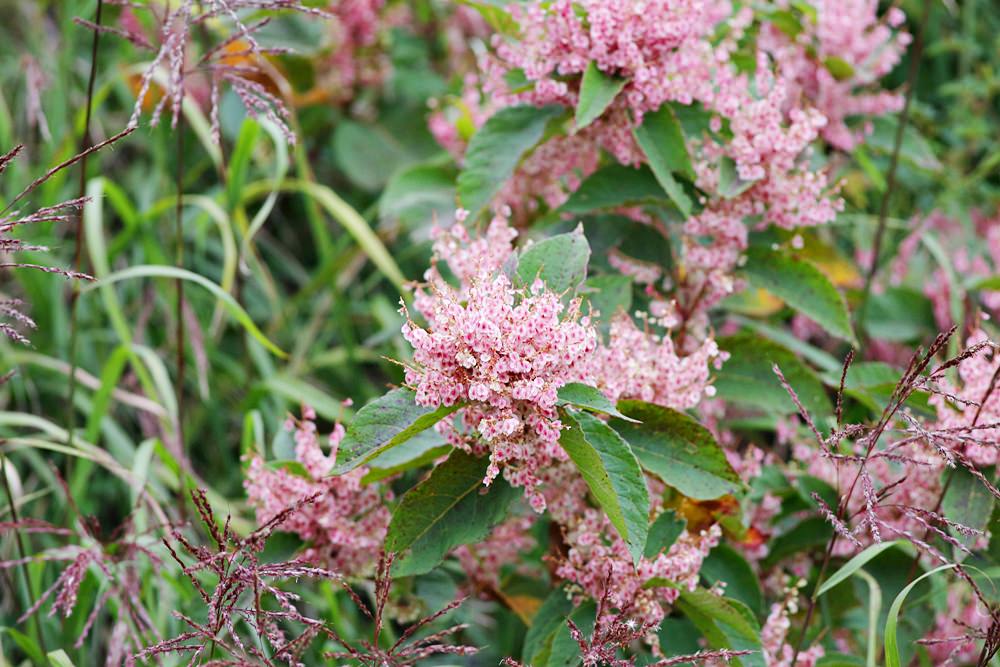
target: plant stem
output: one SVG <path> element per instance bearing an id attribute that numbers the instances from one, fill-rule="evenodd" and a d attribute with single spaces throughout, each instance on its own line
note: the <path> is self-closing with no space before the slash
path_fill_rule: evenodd
<path id="1" fill-rule="evenodd" d="M 185 333 L 183 280 L 178 278 L 175 282 L 177 303 L 176 304 L 176 363 L 177 369 L 176 394 L 178 418 L 177 433 L 179 451 L 184 452 L 184 388 L 185 366 Z M 183 268 L 184 254 L 183 221 L 184 135 L 183 115 L 177 121 L 176 135 L 177 149 L 175 227 L 176 249 L 175 264 L 177 268 Z"/>
<path id="2" fill-rule="evenodd" d="M 867 340 L 864 326 L 868 304 L 874 279 L 878 271 L 887 225 L 889 205 L 897 183 L 896 177 L 903 139 L 908 120 L 923 51 L 926 27 L 929 22 L 931 5 L 930 0 L 924 0 L 922 22 L 915 39 L 910 59 L 903 107 L 900 113 L 894 139 L 894 143 L 886 178 L 886 188 L 881 201 L 872 249 L 871 262 L 866 275 L 860 305 L 858 309 L 857 331 L 862 351 Z"/>
<path id="3" fill-rule="evenodd" d="M 82 155 L 80 160 L 78 197 L 83 198 L 86 194 L 87 165 L 89 154 L 88 149 L 91 143 L 90 128 L 98 60 L 98 52 L 101 30 L 94 30 L 91 45 L 91 57 L 85 107 L 84 124 L 80 140 L 79 151 Z M 73 281 L 70 299 L 70 325 L 69 354 L 70 358 L 69 391 L 67 404 L 68 418 L 67 434 L 69 447 L 73 447 L 76 418 L 74 404 L 76 385 L 78 318 L 78 302 L 80 294 L 79 281 Z M 84 211 L 82 206 L 77 219 L 75 234 L 75 245 L 74 268 L 77 273 L 83 273 L 83 269 L 85 234 L 83 217 Z M 104 0 L 98 0 L 96 9 L 94 24 L 101 26 Z"/>

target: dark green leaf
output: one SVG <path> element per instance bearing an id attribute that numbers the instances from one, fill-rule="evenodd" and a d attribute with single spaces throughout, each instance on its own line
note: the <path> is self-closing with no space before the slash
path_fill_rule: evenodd
<path id="1" fill-rule="evenodd" d="M 770 564 L 776 563 L 789 556 L 826 544 L 832 535 L 832 528 L 827 520 L 822 517 L 810 517 L 797 524 L 789 530 L 773 539 L 765 563 Z"/>
<path id="2" fill-rule="evenodd" d="M 471 212 L 473 218 L 477 218 L 513 172 L 520 159 L 540 141 L 549 122 L 562 113 L 563 109 L 555 104 L 546 107 L 518 106 L 502 109 L 488 119 L 470 141 L 465 157 L 465 166 L 458 178 L 458 193 L 460 204 Z"/>
<path id="3" fill-rule="evenodd" d="M 809 262 L 791 257 L 783 253 L 764 248 L 757 247 L 748 249 L 747 262 L 743 270 L 751 285 L 767 290 L 814 321 L 831 334 L 849 342 L 854 340 L 848 309 L 843 297 L 837 289 L 821 271 Z"/>
<path id="4" fill-rule="evenodd" d="M 733 548 L 725 544 L 719 544 L 705 559 L 700 570 L 700 574 L 708 584 L 713 585 L 717 582 L 726 582 L 726 595 L 743 603 L 759 618 L 764 612 L 764 595 L 756 574 L 743 556 Z"/>
<path id="5" fill-rule="evenodd" d="M 364 406 L 355 416 L 339 446 L 338 464 L 333 474 L 342 474 L 370 461 L 387 450 L 402 443 L 434 425 L 443 418 L 459 409 L 461 405 L 445 406 L 434 408 L 417 405 L 414 400 L 414 391 L 404 388 L 398 388 Z"/>
<path id="6" fill-rule="evenodd" d="M 950 475 L 951 479 L 942 502 L 941 514 L 951 520 L 978 531 L 985 531 L 992 515 L 995 500 L 987 487 L 967 470 L 961 467 L 945 470 L 945 475 Z M 968 546 L 977 540 L 977 536 L 964 536 L 957 533 L 956 538 Z M 993 477 L 993 466 L 980 471 L 989 479 Z"/>
<path id="7" fill-rule="evenodd" d="M 564 212 L 580 214 L 603 209 L 611 209 L 628 205 L 657 202 L 668 202 L 663 189 L 651 170 L 645 166 L 635 168 L 615 163 L 602 168 L 588 177 L 563 205 L 560 210 Z"/>
<path id="8" fill-rule="evenodd" d="M 678 517 L 673 510 L 665 510 L 654 520 L 649 529 L 644 555 L 648 559 L 652 559 L 661 553 L 667 552 L 679 536 L 684 532 L 686 521 L 683 517 Z"/>
<path id="9" fill-rule="evenodd" d="M 611 425 L 624 437 L 643 466 L 685 495 L 700 500 L 713 499 L 738 490 L 741 484 L 739 476 L 729 464 L 724 452 L 710 432 L 691 417 L 669 408 L 640 401 L 628 400 L 619 402 L 619 410 L 639 423 L 629 423 L 613 419 Z"/>
<path id="10" fill-rule="evenodd" d="M 666 104 L 656 112 L 645 114 L 641 125 L 632 130 L 637 142 L 648 160 L 650 166 L 661 186 L 685 217 L 691 213 L 692 202 L 679 182 L 674 178 L 673 174 L 679 174 L 693 180 L 694 172 L 679 123 L 671 107 Z"/>
<path id="11" fill-rule="evenodd" d="M 881 293 L 871 294 L 864 310 L 864 322 L 867 332 L 871 337 L 890 342 L 910 342 L 931 335 L 937 331 L 931 303 L 928 298 L 918 291 L 910 288 L 889 286 Z"/>
<path id="12" fill-rule="evenodd" d="M 395 170 L 413 162 L 415 157 L 384 128 L 376 126 L 363 124 L 347 120 L 338 124 L 334 134 L 334 155 L 340 168 L 353 184 L 365 190 L 375 191 L 384 186 Z"/>
<path id="13" fill-rule="evenodd" d="M 507 517 L 509 505 L 520 496 L 520 490 L 513 489 L 501 478 L 495 479 L 489 487 L 484 486 L 483 482 L 489 462 L 488 458 L 476 458 L 461 450 L 455 450 L 444 463 L 434 468 L 430 476 L 406 493 L 395 510 L 386 537 L 386 549 L 396 553 L 406 553 L 403 559 L 397 562 L 393 570 L 398 577 L 426 573 L 436 566 L 453 547 L 484 540 L 492 527 Z"/>
<path id="14" fill-rule="evenodd" d="M 577 130 L 583 129 L 599 117 L 607 108 L 621 91 L 627 82 L 626 80 L 608 75 L 599 69 L 592 60 L 583 74 L 575 117 Z"/>
<path id="15" fill-rule="evenodd" d="M 644 550 L 648 529 L 649 499 L 642 471 L 628 444 L 605 423 L 585 412 L 570 413 L 562 411 L 562 419 L 565 427 L 560 438 L 560 443 L 580 471 L 596 501 L 606 512 L 610 521 L 629 548 L 635 562 L 639 562 Z"/>
<path id="16" fill-rule="evenodd" d="M 715 384 L 718 397 L 738 404 L 752 406 L 773 414 L 792 414 L 798 411 L 773 371 L 773 366 L 777 364 L 805 407 L 817 421 L 832 414 L 832 406 L 822 383 L 812 370 L 787 349 L 768 340 L 750 335 L 740 335 L 719 340 L 719 347 L 730 353 L 730 358 L 725 362 L 716 379 Z"/>
<path id="17" fill-rule="evenodd" d="M 574 609 L 571 597 L 563 587 L 557 587 L 544 601 L 536 613 L 525 637 L 523 649 L 523 656 L 528 665 L 547 665 L 552 646 L 553 640 L 558 630 L 566 625 L 566 621 Z"/>

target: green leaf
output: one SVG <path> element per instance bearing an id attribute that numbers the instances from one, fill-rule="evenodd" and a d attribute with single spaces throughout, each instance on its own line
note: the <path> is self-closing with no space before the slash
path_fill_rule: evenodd
<path id="1" fill-rule="evenodd" d="M 240 201 L 242 188 L 246 182 L 253 151 L 260 134 L 260 125 L 251 118 L 245 118 L 241 126 L 237 140 L 232 152 L 227 169 L 226 190 L 229 209 L 233 211 Z"/>
<path id="2" fill-rule="evenodd" d="M 398 220 L 404 228 L 414 228 L 434 219 L 447 219 L 453 214 L 455 197 L 454 177 L 451 170 L 441 167 L 422 164 L 413 166 L 395 174 L 390 180 L 378 201 L 379 217 L 384 220 Z"/>
<path id="3" fill-rule="evenodd" d="M 588 413 L 561 411 L 561 417 L 566 428 L 561 434 L 560 443 L 580 471 L 596 501 L 606 512 L 610 521 L 627 545 L 636 563 L 642 558 L 648 531 L 649 498 L 642 470 L 627 442 L 606 424 Z"/>
<path id="4" fill-rule="evenodd" d="M 417 405 L 414 400 L 415 394 L 411 389 L 397 388 L 361 408 L 355 416 L 339 446 L 338 464 L 333 474 L 342 474 L 368 462 L 393 447 L 402 443 L 429 428 L 448 415 L 459 409 L 462 405 L 442 406 L 435 409 Z"/>
<path id="5" fill-rule="evenodd" d="M 582 383 L 572 382 L 561 387 L 557 393 L 560 405 L 568 405 L 617 417 L 627 421 L 636 421 L 618 411 L 617 407 L 598 389 Z"/>
<path id="6" fill-rule="evenodd" d="M 756 180 L 743 180 L 739 175 L 735 161 L 727 156 L 722 156 L 720 163 L 720 175 L 718 189 L 719 194 L 724 198 L 729 199 L 735 198 L 753 186 Z"/>
<path id="7" fill-rule="evenodd" d="M 636 140 L 649 162 L 651 168 L 661 186 L 685 217 L 691 214 L 692 202 L 679 182 L 673 177 L 674 173 L 682 175 L 691 180 L 696 178 L 680 125 L 671 107 L 666 104 L 657 111 L 645 114 L 642 124 L 633 130 Z"/>
<path id="8" fill-rule="evenodd" d="M 532 665 L 547 665 L 554 638 L 559 629 L 566 625 L 566 621 L 574 609 L 571 596 L 560 586 L 553 590 L 544 601 L 534 616 L 532 623 L 525 636 L 522 654 L 527 664 Z"/>
<path id="9" fill-rule="evenodd" d="M 751 611 L 742 603 L 736 600 L 715 595 L 704 588 L 699 587 L 692 592 L 682 588 L 675 606 L 682 613 L 702 632 L 710 648 L 716 649 L 727 648 L 734 650 L 750 650 L 754 653 L 731 660 L 733 665 L 752 667 L 765 667 L 766 663 L 761 651 L 760 628 Z"/>
<path id="10" fill-rule="evenodd" d="M 747 262 L 743 270 L 752 286 L 767 290 L 814 321 L 831 334 L 849 342 L 855 340 L 846 303 L 839 291 L 819 269 L 808 261 L 797 259 L 780 252 L 764 248 L 752 247 L 747 252 Z"/>
<path id="11" fill-rule="evenodd" d="M 886 667 L 902 667 L 899 652 L 897 630 L 899 622 L 899 613 L 904 602 L 914 587 L 923 580 L 941 571 L 953 568 L 957 565 L 952 563 L 940 566 L 922 575 L 909 584 L 897 595 L 889 609 L 884 632 L 884 650 Z"/>
<path id="12" fill-rule="evenodd" d="M 362 484 L 368 484 L 414 468 L 418 468 L 428 464 L 448 453 L 452 447 L 445 440 L 443 436 L 432 429 L 428 429 L 411 438 L 405 442 L 383 452 L 368 463 L 369 472 L 362 478 Z"/>
<path id="13" fill-rule="evenodd" d="M 921 169 L 928 171 L 938 171 L 943 168 L 940 160 L 936 157 L 934 149 L 931 144 L 911 122 L 904 127 L 903 138 L 899 154 L 902 160 Z M 886 155 L 891 155 L 894 151 L 898 120 L 895 114 L 875 116 L 872 120 L 874 129 L 867 142 L 872 148 Z"/>
<path id="14" fill-rule="evenodd" d="M 651 560 L 661 553 L 667 552 L 679 536 L 684 532 L 686 521 L 683 517 L 678 517 L 674 510 L 665 510 L 658 516 L 650 526 L 644 551 L 644 557 Z"/>
<path id="15" fill-rule="evenodd" d="M 823 62 L 825 67 L 833 76 L 837 81 L 843 81 L 851 78 L 855 74 L 854 67 L 844 59 L 837 56 L 827 56 Z"/>
<path id="16" fill-rule="evenodd" d="M 65 651 L 61 649 L 47 653 L 48 663 L 54 667 L 74 667 L 74 664 Z"/>
<path id="17" fill-rule="evenodd" d="M 920 292 L 911 288 L 890 286 L 880 293 L 871 294 L 864 308 L 864 323 L 866 331 L 871 337 L 890 342 L 911 342 L 933 334 L 937 329 L 930 300 Z"/>
<path id="18" fill-rule="evenodd" d="M 777 364 L 805 407 L 817 421 L 832 414 L 832 406 L 823 384 L 813 371 L 787 349 L 766 339 L 746 334 L 718 339 L 720 348 L 730 353 L 730 357 L 723 365 L 714 383 L 718 397 L 737 404 L 755 407 L 774 414 L 793 414 L 798 411 L 773 371 L 773 366 Z"/>
<path id="19" fill-rule="evenodd" d="M 516 275 L 521 285 L 530 287 L 536 278 L 541 279 L 549 289 L 557 293 L 573 293 L 586 277 L 590 254 L 590 247 L 581 228 L 575 231 L 550 237 L 529 246 L 519 254 Z"/>
<path id="20" fill-rule="evenodd" d="M 941 514 L 951 520 L 978 531 L 986 531 L 992 515 L 995 499 L 987 487 L 967 470 L 960 466 L 945 472 L 951 479 L 941 505 Z M 954 537 L 967 546 L 971 546 L 978 538 L 974 535 L 970 536 L 957 534 Z M 993 477 L 994 468 L 990 467 L 980 471 L 989 479 Z M 956 559 L 963 555 L 960 551 L 956 555 Z"/>
<path id="21" fill-rule="evenodd" d="M 622 206 L 646 203 L 666 202 L 667 198 L 662 187 L 653 172 L 645 165 L 637 168 L 615 163 L 602 168 L 590 175 L 560 208 L 561 212 L 580 214 L 602 209 L 612 209 Z"/>
<path id="22" fill-rule="evenodd" d="M 627 313 L 631 310 L 632 298 L 632 280 L 628 276 L 607 274 L 606 275 L 592 276 L 585 281 L 582 292 L 584 313 L 589 304 L 595 314 L 599 315 L 603 322 L 609 322 L 612 317 L 621 311 Z"/>
<path id="23" fill-rule="evenodd" d="M 709 430 L 687 415 L 669 408 L 640 401 L 626 400 L 619 402 L 619 410 L 640 423 L 627 423 L 620 420 L 612 420 L 611 425 L 629 444 L 642 466 L 685 495 L 700 500 L 714 499 L 737 490 L 741 487 L 740 477 L 729 464 L 724 452 Z"/>
<path id="24" fill-rule="evenodd" d="M 521 106 L 509 107 L 501 110 L 488 119 L 470 141 L 465 157 L 465 166 L 458 178 L 458 194 L 461 205 L 472 213 L 473 219 L 477 218 L 513 172 L 521 158 L 540 141 L 549 122 L 562 113 L 563 109 L 555 104 L 545 107 Z"/>
<path id="25" fill-rule="evenodd" d="M 283 358 L 287 355 L 263 334 L 240 304 L 217 284 L 202 276 L 187 270 L 171 266 L 153 265 L 142 265 L 128 268 L 107 275 L 83 288 L 84 293 L 121 281 L 135 278 L 156 277 L 177 279 L 192 282 L 204 288 L 219 300 L 234 319 L 256 340 L 276 356 Z"/>
<path id="26" fill-rule="evenodd" d="M 896 541 L 876 543 L 871 545 L 853 557 L 820 586 L 816 593 L 817 597 L 821 596 L 850 577 L 868 563 L 888 549 L 905 544 L 906 540 L 896 540 Z"/>
<path id="27" fill-rule="evenodd" d="M 484 540 L 494 526 L 507 517 L 510 504 L 520 496 L 521 491 L 513 488 L 501 478 L 496 478 L 488 488 L 482 483 L 489 463 L 488 457 L 477 458 L 461 450 L 455 450 L 445 462 L 433 469 L 429 476 L 406 493 L 393 513 L 386 537 L 386 549 L 392 552 L 406 554 L 392 569 L 397 576 L 409 576 L 428 572 L 441 562 L 450 550 L 457 546 Z"/>
<path id="28" fill-rule="evenodd" d="M 347 120 L 339 122 L 333 136 L 333 152 L 338 165 L 351 183 L 364 190 L 374 192 L 384 187 L 392 175 L 394 170 L 412 163 L 415 158 L 391 134 L 386 128 Z"/>
<path id="29" fill-rule="evenodd" d="M 583 74 L 575 116 L 576 128 L 580 130 L 586 127 L 600 116 L 608 107 L 623 88 L 627 82 L 626 80 L 606 74 L 598 68 L 595 62 L 591 61 Z"/>
<path id="30" fill-rule="evenodd" d="M 832 528 L 824 517 L 814 516 L 803 520 L 784 533 L 774 538 L 771 542 L 768 555 L 764 562 L 769 565 L 779 562 L 783 559 L 794 554 L 818 547 L 827 543 L 832 535 Z"/>
<path id="31" fill-rule="evenodd" d="M 757 576 L 745 558 L 737 551 L 726 544 L 720 544 L 710 552 L 703 562 L 700 573 L 706 582 L 726 581 L 726 595 L 743 603 L 759 618 L 764 612 L 764 595 Z"/>

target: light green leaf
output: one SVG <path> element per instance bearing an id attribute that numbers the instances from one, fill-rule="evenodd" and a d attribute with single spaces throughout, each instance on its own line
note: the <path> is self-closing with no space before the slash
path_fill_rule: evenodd
<path id="1" fill-rule="evenodd" d="M 615 405 L 598 389 L 582 383 L 572 382 L 561 387 L 557 392 L 559 403 L 563 405 L 568 405 L 617 417 L 626 421 L 634 422 L 637 421 L 621 413 Z"/>
<path id="2" fill-rule="evenodd" d="M 807 316 L 833 335 L 849 342 L 854 340 L 849 314 L 845 300 L 838 290 L 818 268 L 809 262 L 791 257 L 781 252 L 758 247 L 748 249 L 747 262 L 743 270 L 752 286 L 767 290 L 784 301 L 791 307 Z"/>
<path id="3" fill-rule="evenodd" d="M 843 81 L 851 78 L 855 73 L 854 68 L 849 62 L 837 56 L 827 56 L 823 62 L 825 67 L 833 76 L 837 81 Z"/>
<path id="4" fill-rule="evenodd" d="M 378 201 L 380 219 L 386 220 L 398 220 L 404 228 L 416 227 L 436 218 L 442 220 L 447 219 L 453 214 L 455 197 L 454 176 L 450 170 L 443 167 L 421 164 L 399 172 L 392 177 Z"/>
<path id="5" fill-rule="evenodd" d="M 444 406 L 434 408 L 417 405 L 414 400 L 415 394 L 411 389 L 397 388 L 361 408 L 348 427 L 339 447 L 338 464 L 333 474 L 342 474 L 370 461 L 391 448 L 402 443 L 429 428 L 448 415 L 459 409 L 462 405 Z"/>
<path id="6" fill-rule="evenodd" d="M 905 544 L 906 540 L 898 540 L 894 541 L 877 543 L 871 545 L 853 557 L 820 586 L 816 593 L 817 597 L 821 596 L 850 577 L 868 563 L 888 549 Z"/>
<path id="7" fill-rule="evenodd" d="M 430 463 L 448 453 L 451 447 L 439 433 L 432 429 L 428 429 L 411 438 L 405 442 L 385 451 L 368 463 L 369 472 L 362 478 L 362 484 L 368 484 L 383 479 L 403 471 L 421 467 Z"/>
<path id="8" fill-rule="evenodd" d="M 458 194 L 461 205 L 472 213 L 472 219 L 477 218 L 511 175 L 521 158 L 540 141 L 549 122 L 561 114 L 564 110 L 556 104 L 544 107 L 518 106 L 505 108 L 490 117 L 471 139 L 465 157 L 465 166 L 458 178 Z"/>
<path id="9" fill-rule="evenodd" d="M 436 566 L 453 547 L 480 541 L 486 538 L 493 526 L 507 517 L 510 504 L 520 496 L 521 490 L 513 489 L 502 477 L 495 479 L 488 488 L 483 483 L 489 463 L 488 457 L 476 458 L 461 450 L 454 450 L 450 457 L 442 464 L 434 469 L 428 477 L 405 494 L 393 514 L 386 538 L 386 549 L 396 553 L 407 553 L 392 569 L 397 576 L 407 576 L 426 573 Z"/>
<path id="10" fill-rule="evenodd" d="M 47 653 L 47 657 L 49 662 L 52 667 L 74 667 L 74 664 L 65 651 L 61 649 Z"/>
<path id="11" fill-rule="evenodd" d="M 649 498 L 642 471 L 627 442 L 605 423 L 585 412 L 569 413 L 563 410 L 561 417 L 566 428 L 561 434 L 560 443 L 580 471 L 596 501 L 606 512 L 610 521 L 629 548 L 635 562 L 639 561 L 643 553 L 648 531 Z"/>
<path id="12" fill-rule="evenodd" d="M 936 568 L 922 575 L 909 584 L 897 595 L 889 609 L 884 632 L 884 650 L 886 667 L 902 667 L 899 651 L 897 630 L 899 621 L 899 613 L 907 597 L 915 586 L 925 579 L 939 572 L 956 567 L 956 564 L 950 563 Z"/>
<path id="13" fill-rule="evenodd" d="M 740 477 L 729 464 L 724 452 L 710 431 L 689 416 L 669 408 L 640 401 L 627 400 L 619 402 L 619 410 L 637 422 L 628 423 L 615 419 L 610 424 L 629 444 L 642 466 L 685 495 L 700 500 L 714 499 L 739 489 L 741 485 Z"/>
<path id="14" fill-rule="evenodd" d="M 682 213 L 686 216 L 690 214 L 692 209 L 692 202 L 679 182 L 674 178 L 673 174 L 680 174 L 691 180 L 695 178 L 694 172 L 680 125 L 671 107 L 667 103 L 657 111 L 645 114 L 642 124 L 632 130 L 637 142 L 648 160 L 650 166 L 661 186 Z"/>
<path id="15" fill-rule="evenodd" d="M 719 194 L 724 198 L 729 199 L 735 198 L 753 186 L 756 181 L 752 180 L 743 180 L 739 175 L 735 161 L 727 156 L 722 156 L 720 163 L 720 175 L 718 189 Z"/>
<path id="16" fill-rule="evenodd" d="M 233 317 L 252 337 L 277 356 L 283 358 L 288 356 L 264 335 L 237 301 L 219 286 L 207 278 L 187 270 L 171 266 L 149 265 L 135 266 L 112 273 L 84 287 L 82 292 L 88 292 L 113 283 L 134 278 L 155 277 L 179 279 L 192 282 L 206 289 L 219 300 Z"/>
<path id="17" fill-rule="evenodd" d="M 583 75 L 581 83 L 578 103 L 576 108 L 575 119 L 577 130 L 583 129 L 599 117 L 608 107 L 625 86 L 627 80 L 612 76 L 605 73 L 598 68 L 595 62 L 591 61 Z"/>
<path id="18" fill-rule="evenodd" d="M 715 649 L 726 648 L 734 650 L 748 650 L 754 653 L 731 660 L 733 665 L 752 667 L 765 667 L 766 663 L 761 651 L 760 628 L 751 611 L 742 602 L 716 595 L 705 589 L 700 587 L 692 591 L 682 588 L 675 606 L 682 613 L 701 631 L 710 647 Z"/>
<path id="19" fill-rule="evenodd" d="M 585 279 L 590 256 L 590 247 L 580 227 L 573 232 L 550 237 L 529 246 L 519 254 L 516 274 L 519 281 L 523 286 L 530 286 L 536 278 L 541 279 L 549 289 L 559 294 L 565 293 L 572 294 Z"/>

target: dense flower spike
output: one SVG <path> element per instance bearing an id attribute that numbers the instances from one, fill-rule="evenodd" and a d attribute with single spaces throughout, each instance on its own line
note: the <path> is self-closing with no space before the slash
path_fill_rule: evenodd
<path id="1" fill-rule="evenodd" d="M 302 420 L 285 426 L 294 431 L 296 461 L 305 469 L 305 476 L 283 469 L 272 469 L 258 456 L 250 460 L 244 484 L 250 503 L 256 508 L 259 525 L 267 524 L 286 511 L 288 507 L 308 498 L 316 498 L 287 517 L 275 528 L 295 533 L 308 544 L 302 555 L 305 560 L 324 566 L 346 575 L 368 574 L 376 561 L 384 540 L 390 516 L 384 501 L 392 498 L 391 491 L 382 491 L 378 485 L 361 486 L 361 479 L 368 471 L 364 467 L 340 476 L 328 476 L 334 465 L 339 444 L 345 433 L 343 426 L 338 423 L 328 439 L 329 454 L 323 454 L 315 421 L 315 413 L 309 408 L 304 408 Z"/>
<path id="2" fill-rule="evenodd" d="M 431 326 L 425 329 L 409 319 L 402 331 L 405 338 L 414 348 L 413 364 L 406 369 L 406 382 L 415 388 L 418 404 L 435 406 L 469 403 L 453 422 L 456 433 L 476 438 L 489 450 L 491 462 L 485 482 L 490 483 L 503 469 L 505 478 L 514 485 L 526 487 L 533 508 L 544 510 L 544 499 L 536 490 L 538 469 L 566 457 L 558 442 L 561 425 L 555 411 L 557 390 L 566 383 L 580 379 L 597 344 L 596 332 L 581 312 L 578 299 L 565 307 L 558 296 L 538 281 L 528 289 L 516 287 L 496 266 L 509 252 L 510 235 L 502 218 L 493 221 L 486 237 L 460 249 L 439 238 L 438 250 L 443 252 L 464 284 L 458 291 L 430 272 L 431 281 L 416 305 Z M 450 239 L 462 238 L 462 232 L 454 230 Z M 466 444 L 460 436 L 455 444 Z"/>

